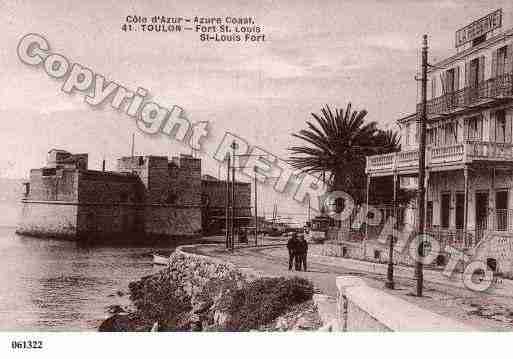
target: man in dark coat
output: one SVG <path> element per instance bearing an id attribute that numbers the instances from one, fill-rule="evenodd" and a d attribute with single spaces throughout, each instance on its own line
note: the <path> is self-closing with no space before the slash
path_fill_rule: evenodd
<path id="1" fill-rule="evenodd" d="M 289 255 L 289 270 L 292 270 L 293 265 L 295 264 L 297 270 L 297 249 L 298 245 L 297 234 L 293 233 L 291 237 L 289 239 L 287 243 L 287 247 Z M 296 263 L 293 262 L 295 261 Z"/>
<path id="2" fill-rule="evenodd" d="M 298 263 L 299 270 L 304 269 L 302 270 L 307 271 L 307 260 L 308 244 L 306 240 L 305 239 L 304 235 L 300 235 L 299 239 L 298 240 L 298 259 L 300 259 L 295 261 L 300 263 Z"/>

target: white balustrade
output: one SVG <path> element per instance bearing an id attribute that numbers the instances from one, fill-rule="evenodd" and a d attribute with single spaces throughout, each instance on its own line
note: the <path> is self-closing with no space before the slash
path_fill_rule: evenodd
<path id="1" fill-rule="evenodd" d="M 428 147 L 426 151 L 426 165 L 441 165 L 446 164 L 462 163 L 474 160 L 507 161 L 513 161 L 513 144 L 481 141 L 468 140 L 462 143 L 447 146 L 435 147 Z M 407 151 L 371 156 L 367 158 L 367 167 L 366 169 L 368 173 L 383 171 L 390 171 L 418 166 L 419 154 L 418 150 Z"/>

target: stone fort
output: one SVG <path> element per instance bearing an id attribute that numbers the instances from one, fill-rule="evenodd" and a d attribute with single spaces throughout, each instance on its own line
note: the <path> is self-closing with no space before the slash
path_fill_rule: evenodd
<path id="1" fill-rule="evenodd" d="M 124 157 L 117 160 L 117 171 L 94 170 L 88 169 L 88 154 L 72 154 L 63 150 L 51 149 L 48 154 L 46 167 L 31 170 L 29 180 L 25 185 L 20 222 L 16 233 L 35 236 L 83 240 L 104 238 L 137 240 L 151 238 L 163 239 L 199 236 L 209 228 L 203 228 L 214 221 L 210 218 L 213 209 L 219 226 L 225 215 L 224 206 L 226 183 L 209 176 L 203 180 L 201 173 L 201 160 L 188 155 L 181 154 L 177 157 L 156 156 L 152 155 Z M 251 216 L 251 183 L 236 182 L 236 217 L 242 219 Z"/>

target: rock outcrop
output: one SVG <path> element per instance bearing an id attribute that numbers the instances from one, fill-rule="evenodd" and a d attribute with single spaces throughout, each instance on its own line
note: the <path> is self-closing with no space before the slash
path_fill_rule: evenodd
<path id="1" fill-rule="evenodd" d="M 101 329 L 116 331 L 145 330 L 182 331 L 281 330 L 314 330 L 320 328 L 323 324 L 318 315 L 315 304 L 312 300 L 313 286 L 304 279 L 295 277 L 289 278 L 272 277 L 246 268 L 239 268 L 232 264 L 215 258 L 192 253 L 186 247 L 177 249 L 171 256 L 169 266 L 157 273 L 130 284 L 130 297 L 136 309 L 133 313 L 119 313 L 103 322 Z"/>

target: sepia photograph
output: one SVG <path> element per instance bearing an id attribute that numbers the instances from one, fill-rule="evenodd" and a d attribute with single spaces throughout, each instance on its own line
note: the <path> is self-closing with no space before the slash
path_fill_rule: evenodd
<path id="1" fill-rule="evenodd" d="M 250 355 L 309 357 L 335 354 L 344 345 L 346 355 L 381 356 L 397 344 L 410 357 L 422 347 L 452 348 L 454 355 L 492 356 L 491 345 L 473 338 L 503 339 L 513 333 L 513 180 L 513 2 L 496 0 L 328 0 L 324 1 L 288 0 L 120 0 L 0 0 L 0 18 L 4 29 L 0 41 L 0 214 L 0 338 L 7 357 L 23 352 L 55 353 L 52 358 L 69 356 L 78 344 L 85 352 L 110 347 L 102 354 L 130 356 L 143 347 L 169 347 L 173 356 L 233 356 Z"/>

